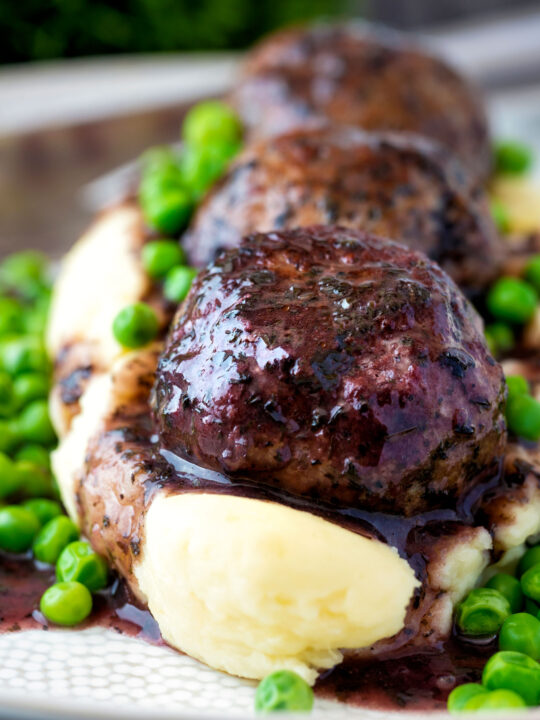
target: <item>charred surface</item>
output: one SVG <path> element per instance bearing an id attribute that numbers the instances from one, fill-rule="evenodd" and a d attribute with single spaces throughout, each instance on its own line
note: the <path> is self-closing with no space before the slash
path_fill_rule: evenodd
<path id="1" fill-rule="evenodd" d="M 219 250 L 237 247 L 243 237 L 254 232 L 264 232 L 320 224 L 334 224 L 363 230 L 400 241 L 413 249 L 422 251 L 440 264 L 466 293 L 475 294 L 494 279 L 502 256 L 500 241 L 492 221 L 484 192 L 472 185 L 452 155 L 439 146 L 419 136 L 393 133 L 375 134 L 345 127 L 324 126 L 312 130 L 301 129 L 285 135 L 257 142 L 248 147 L 203 203 L 183 241 L 193 264 L 201 266 L 212 260 Z"/>
<path id="2" fill-rule="evenodd" d="M 243 76 L 230 96 L 247 125 L 258 135 L 271 135 L 323 118 L 372 130 L 412 131 L 435 139 L 455 153 L 478 179 L 485 179 L 490 171 L 491 152 L 486 118 L 478 92 L 442 61 L 423 52 L 398 34 L 360 23 L 350 23 L 339 25 L 322 25 L 285 30 L 264 41 L 253 51 L 244 68 Z"/>
<path id="3" fill-rule="evenodd" d="M 197 280 L 176 318 L 159 365 L 155 395 L 155 412 L 162 443 L 167 449 L 199 465 L 302 496 L 377 511 L 411 514 L 455 505 L 459 498 L 490 476 L 496 476 L 506 437 L 502 408 L 505 393 L 502 371 L 487 352 L 477 314 L 445 274 L 426 258 L 389 241 L 342 228 L 318 227 L 249 237 L 238 250 L 222 254 Z"/>

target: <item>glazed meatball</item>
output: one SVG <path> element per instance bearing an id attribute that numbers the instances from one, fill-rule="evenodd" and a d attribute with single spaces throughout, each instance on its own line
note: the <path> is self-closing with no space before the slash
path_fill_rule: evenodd
<path id="1" fill-rule="evenodd" d="M 326 126 L 314 129 L 303 129 L 255 143 L 245 151 L 201 206 L 184 241 L 190 260 L 199 267 L 211 260 L 219 249 L 235 247 L 246 234 L 317 224 L 336 224 L 362 229 L 402 241 L 411 248 L 423 251 L 439 263 L 468 294 L 473 294 L 489 284 L 496 276 L 501 255 L 500 240 L 492 221 L 483 190 L 469 182 L 461 167 L 445 149 L 419 136 L 397 133 L 371 134 L 349 127 Z"/>
<path id="2" fill-rule="evenodd" d="M 246 63 L 239 83 L 232 93 L 231 100 L 250 129 L 258 135 L 276 134 L 321 117 L 371 130 L 387 130 L 412 131 L 435 139 L 458 155 L 476 178 L 485 179 L 490 172 L 491 156 L 487 123 L 478 92 L 443 62 L 414 47 L 399 34 L 360 23 L 344 25 L 321 25 L 287 30 L 271 36 L 255 49 Z"/>
<path id="3" fill-rule="evenodd" d="M 224 252 L 196 279 L 171 328 L 158 368 L 153 402 L 156 424 L 165 448 L 204 467 L 223 472 L 234 479 L 264 484 L 291 494 L 326 502 L 408 515 L 439 507 L 454 506 L 459 498 L 496 473 L 506 440 L 502 408 L 505 394 L 502 370 L 486 349 L 480 318 L 452 281 L 435 263 L 399 244 L 347 228 L 316 226 L 309 228 L 249 236 L 236 250 Z"/>

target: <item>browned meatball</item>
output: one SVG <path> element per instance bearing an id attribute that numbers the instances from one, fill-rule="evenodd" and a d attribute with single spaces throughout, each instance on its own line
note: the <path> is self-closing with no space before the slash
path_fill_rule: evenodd
<path id="1" fill-rule="evenodd" d="M 243 75 L 230 97 L 246 123 L 258 136 L 276 134 L 321 117 L 371 130 L 398 130 L 412 131 L 434 138 L 457 154 L 476 178 L 485 179 L 490 172 L 491 156 L 487 123 L 478 92 L 442 61 L 414 47 L 396 33 L 360 23 L 322 25 L 290 29 L 271 36 L 254 50 L 245 65 Z"/>
<path id="2" fill-rule="evenodd" d="M 315 227 L 248 237 L 238 249 L 222 253 L 197 279 L 176 317 L 159 364 L 153 405 L 163 447 L 204 467 L 326 502 L 407 514 L 454 505 L 458 497 L 495 473 L 505 444 L 503 373 L 486 348 L 479 316 L 450 279 L 433 261 L 396 243 L 347 228 Z"/>
<path id="3" fill-rule="evenodd" d="M 499 238 L 490 215 L 485 195 L 481 189 L 470 184 L 461 168 L 448 152 L 430 141 L 415 135 L 396 133 L 374 134 L 347 127 L 327 126 L 310 130 L 304 129 L 256 143 L 247 149 L 204 202 L 184 240 L 191 262 L 200 266 L 211 260 L 219 249 L 235 247 L 246 234 L 317 224 L 337 224 L 362 229 L 402 241 L 411 248 L 423 251 L 440 264 L 467 293 L 484 288 L 496 276 L 501 254 Z"/>

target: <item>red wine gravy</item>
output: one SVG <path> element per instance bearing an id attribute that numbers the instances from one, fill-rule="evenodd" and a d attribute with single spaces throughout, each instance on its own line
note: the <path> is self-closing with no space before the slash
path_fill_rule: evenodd
<path id="1" fill-rule="evenodd" d="M 403 709 L 414 711 L 423 710 L 430 711 L 446 709 L 447 697 L 453 688 L 463 683 L 480 681 L 483 667 L 488 659 L 496 650 L 496 638 L 489 638 L 482 642 L 469 644 L 455 635 L 437 649 L 430 652 L 408 654 L 398 658 L 364 660 L 352 657 L 346 659 L 338 666 L 321 675 L 315 687 L 317 695 L 329 699 L 335 699 L 353 705 L 388 711 Z"/>
<path id="2" fill-rule="evenodd" d="M 19 630 L 40 629 L 47 630 L 53 628 L 39 610 L 39 601 L 45 590 L 56 581 L 54 568 L 36 563 L 28 556 L 9 555 L 0 551 L 0 633 L 11 632 Z M 88 620 L 77 626 L 78 630 L 93 626 L 99 626 L 112 629 L 118 633 L 143 639 L 154 644 L 164 644 L 157 624 L 149 611 L 139 606 L 123 581 L 116 578 L 108 588 L 93 595 L 93 611 Z"/>

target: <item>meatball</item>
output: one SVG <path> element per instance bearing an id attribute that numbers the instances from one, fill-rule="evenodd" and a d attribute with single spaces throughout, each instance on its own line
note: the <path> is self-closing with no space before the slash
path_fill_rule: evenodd
<path id="1" fill-rule="evenodd" d="M 395 130 L 416 132 L 435 139 L 459 156 L 477 179 L 485 179 L 490 172 L 491 154 L 487 122 L 478 91 L 470 87 L 464 79 L 442 61 L 413 46 L 399 34 L 360 23 L 320 25 L 283 31 L 262 42 L 252 53 L 245 65 L 242 76 L 230 98 L 249 128 L 259 135 L 276 134 L 321 117 L 371 130 Z"/>
<path id="2" fill-rule="evenodd" d="M 459 497 L 496 474 L 506 438 L 502 409 L 505 393 L 502 370 L 487 351 L 478 314 L 437 264 L 399 244 L 347 228 L 315 226 L 310 228 L 251 235 L 235 250 L 224 252 L 196 279 L 171 328 L 157 373 L 152 406 L 163 447 L 204 467 L 226 473 L 233 481 L 252 482 L 327 503 L 409 515 L 455 504 Z"/>
<path id="3" fill-rule="evenodd" d="M 501 255 L 500 243 L 483 190 L 469 182 L 464 172 L 447 150 L 419 136 L 397 133 L 372 134 L 348 127 L 325 126 L 314 129 L 303 129 L 255 143 L 244 152 L 203 204 L 183 242 L 192 262 L 200 266 L 211 260 L 219 249 L 235 247 L 246 234 L 316 224 L 336 224 L 362 229 L 402 241 L 410 247 L 423 251 L 440 264 L 468 294 L 474 293 L 489 284 L 496 276 Z"/>

